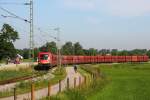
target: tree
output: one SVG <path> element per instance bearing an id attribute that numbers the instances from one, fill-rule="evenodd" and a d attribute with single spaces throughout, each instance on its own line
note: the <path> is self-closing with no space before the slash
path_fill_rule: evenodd
<path id="1" fill-rule="evenodd" d="M 72 42 L 67 42 L 62 46 L 62 50 L 61 50 L 63 55 L 73 55 L 74 54 L 74 50 Z"/>
<path id="2" fill-rule="evenodd" d="M 129 55 L 129 51 L 125 50 L 121 50 L 123 51 L 118 51 L 117 55 L 118 54 L 120 56 L 125 56 Z"/>
<path id="3" fill-rule="evenodd" d="M 148 50 L 146 54 L 147 55 L 148 55 L 150 59 L 150 50 Z"/>
<path id="4" fill-rule="evenodd" d="M 101 49 L 99 52 L 100 55 L 105 55 L 110 54 L 110 50 L 108 49 Z"/>
<path id="5" fill-rule="evenodd" d="M 27 48 L 23 49 L 23 55 L 24 59 L 28 59 L 29 57 L 29 49 L 25 49 Z"/>
<path id="6" fill-rule="evenodd" d="M 38 48 L 34 48 L 34 58 L 35 60 L 38 56 L 39 51 L 40 52 Z"/>
<path id="7" fill-rule="evenodd" d="M 84 55 L 84 52 L 82 47 L 79 42 L 76 42 L 74 45 L 74 51 L 75 55 Z"/>
<path id="8" fill-rule="evenodd" d="M 42 51 L 45 52 L 50 52 L 54 54 L 57 54 L 57 48 L 56 43 L 52 41 L 53 42 L 47 42 L 46 44 L 39 48 L 41 52 Z"/>
<path id="9" fill-rule="evenodd" d="M 112 49 L 111 51 L 111 55 L 115 56 L 118 55 L 118 50 L 116 49 Z"/>
<path id="10" fill-rule="evenodd" d="M 13 43 L 18 39 L 19 39 L 19 36 L 17 31 L 8 24 L 4 24 L 2 27 L 1 31 L 0 32 L 0 60 L 3 58 L 8 56 L 13 57 L 15 56 L 16 52 L 15 48 Z"/>
<path id="11" fill-rule="evenodd" d="M 93 48 L 90 48 L 89 51 L 90 55 L 93 56 L 97 55 L 98 54 L 98 50 Z"/>
<path id="12" fill-rule="evenodd" d="M 134 55 L 145 55 L 147 51 L 146 49 L 135 49 L 130 52 Z"/>
<path id="13" fill-rule="evenodd" d="M 90 54 L 89 50 L 85 49 L 83 49 L 84 54 L 88 56 L 90 56 Z"/>

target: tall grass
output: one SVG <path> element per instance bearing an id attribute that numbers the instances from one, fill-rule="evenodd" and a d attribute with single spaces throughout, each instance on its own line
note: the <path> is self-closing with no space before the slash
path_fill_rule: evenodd
<path id="1" fill-rule="evenodd" d="M 3 81 L 16 78 L 21 77 L 34 75 L 38 76 L 48 73 L 45 71 L 36 71 L 32 68 L 30 67 L 28 68 L 20 68 L 16 70 L 10 70 L 4 69 L 6 70 L 0 70 L 0 81 Z"/>

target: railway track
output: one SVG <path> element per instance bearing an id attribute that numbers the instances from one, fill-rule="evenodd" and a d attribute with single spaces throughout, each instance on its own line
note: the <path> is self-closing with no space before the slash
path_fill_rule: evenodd
<path id="1" fill-rule="evenodd" d="M 33 78 L 40 76 L 41 75 L 35 75 L 31 76 L 27 76 L 19 77 L 11 79 L 3 80 L 5 81 L 0 81 L 0 85 L 4 85 L 12 83 L 15 83 L 19 81 L 32 79 Z"/>
<path id="2" fill-rule="evenodd" d="M 47 73 L 40 74 L 34 75 L 36 74 L 32 75 L 28 76 L 30 75 L 26 76 L 24 76 L 15 78 L 9 79 L 2 81 L 0 81 L 0 85 L 4 85 L 14 83 L 25 80 L 27 80 L 38 77 L 42 76 L 49 73 L 50 72 L 45 72 Z M 55 70 L 54 68 L 51 68 L 50 71 Z"/>

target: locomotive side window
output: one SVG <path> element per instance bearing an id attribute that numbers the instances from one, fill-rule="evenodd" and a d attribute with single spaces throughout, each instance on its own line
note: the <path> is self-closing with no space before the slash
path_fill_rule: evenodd
<path id="1" fill-rule="evenodd" d="M 48 54 L 42 54 L 44 55 L 40 55 L 40 59 L 43 60 L 47 60 L 48 58 Z"/>

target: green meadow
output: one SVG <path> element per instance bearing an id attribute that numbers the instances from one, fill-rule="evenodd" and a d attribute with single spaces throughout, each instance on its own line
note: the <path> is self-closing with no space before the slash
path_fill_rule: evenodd
<path id="1" fill-rule="evenodd" d="M 90 100 L 150 100 L 150 64 L 146 63 L 142 64 L 108 64 L 98 65 L 98 66 L 103 74 L 103 76 L 106 76 L 109 80 L 109 82 L 101 89 L 97 91 L 98 92 L 94 94 L 87 99 Z"/>

